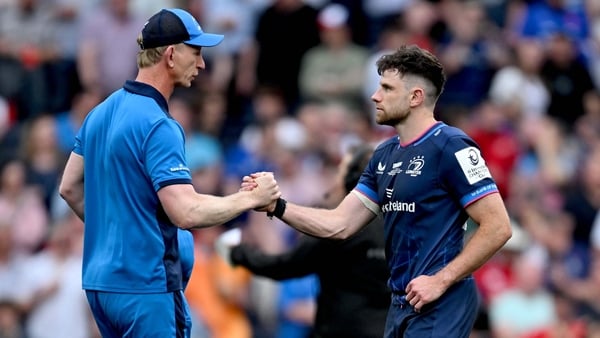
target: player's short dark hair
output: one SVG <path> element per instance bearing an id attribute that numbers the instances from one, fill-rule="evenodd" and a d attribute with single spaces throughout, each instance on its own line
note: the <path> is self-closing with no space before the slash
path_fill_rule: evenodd
<path id="1" fill-rule="evenodd" d="M 407 75 L 409 74 L 423 77 L 432 83 L 436 90 L 434 94 L 436 98 L 442 93 L 446 80 L 446 76 L 442 65 L 438 59 L 430 52 L 415 45 L 403 45 L 394 52 L 380 57 L 376 63 L 378 74 L 381 75 L 388 70 L 397 70 L 400 75 Z"/>

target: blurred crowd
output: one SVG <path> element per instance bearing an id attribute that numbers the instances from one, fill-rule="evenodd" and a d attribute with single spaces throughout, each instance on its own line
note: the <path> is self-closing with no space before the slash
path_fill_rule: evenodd
<path id="1" fill-rule="evenodd" d="M 335 178 L 336 167 L 347 148 L 362 142 L 378 143 L 396 132 L 391 128 L 374 125 L 370 96 L 379 82 L 374 63 L 380 55 L 403 44 L 416 44 L 435 53 L 446 67 L 448 81 L 436 112 L 438 120 L 460 127 L 477 141 L 506 203 L 513 221 L 514 235 L 504 248 L 475 274 L 482 302 L 473 337 L 516 338 L 561 338 L 600 337 L 600 19 L 599 0 L 74 0 L 0 0 L 0 337 L 29 338 L 58 337 L 85 338 L 98 337 L 81 288 L 81 248 L 83 224 L 58 196 L 57 185 L 78 128 L 90 109 L 136 74 L 136 39 L 146 19 L 163 7 L 182 7 L 192 12 L 206 31 L 225 34 L 224 42 L 203 52 L 207 65 L 190 88 L 177 90 L 169 103 L 170 113 L 186 130 L 186 153 L 195 188 L 202 193 L 228 194 L 238 190 L 242 176 L 255 171 L 273 171 L 285 198 L 304 205 L 320 205 Z M 281 253 L 295 243 L 299 233 L 261 213 L 248 213 L 223 226 L 193 231 L 196 243 L 196 264 L 186 292 L 195 320 L 193 338 L 307 337 L 314 315 L 318 284 L 314 277 L 277 282 L 258 277 L 241 268 L 231 268 L 213 251 L 214 238 L 230 227 L 241 227 L 244 240 L 269 253 Z"/>

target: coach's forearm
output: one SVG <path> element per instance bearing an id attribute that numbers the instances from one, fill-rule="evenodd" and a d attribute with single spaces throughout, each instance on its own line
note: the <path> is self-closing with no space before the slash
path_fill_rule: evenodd
<path id="1" fill-rule="evenodd" d="M 223 197 L 203 194 L 199 194 L 183 209 L 181 214 L 182 218 L 175 222 L 179 227 L 188 229 L 208 227 L 223 224 L 233 219 L 243 213 L 256 207 L 253 200 L 249 195 L 249 192 L 239 192 Z"/>

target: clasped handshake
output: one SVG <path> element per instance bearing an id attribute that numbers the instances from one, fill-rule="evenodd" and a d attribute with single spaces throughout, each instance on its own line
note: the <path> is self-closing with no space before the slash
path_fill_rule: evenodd
<path id="1" fill-rule="evenodd" d="M 277 201 L 281 196 L 281 193 L 278 185 L 272 172 L 256 172 L 243 177 L 239 190 L 240 192 L 244 191 L 252 193 L 257 206 L 253 209 L 256 211 L 271 212 L 275 209 Z"/>

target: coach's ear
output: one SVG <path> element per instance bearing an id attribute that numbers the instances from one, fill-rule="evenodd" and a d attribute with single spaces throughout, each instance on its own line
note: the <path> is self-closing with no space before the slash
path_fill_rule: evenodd
<path id="1" fill-rule="evenodd" d="M 175 63 L 174 60 L 174 56 L 173 58 L 175 46 L 173 45 L 169 45 L 166 49 L 164 53 L 165 61 L 167 64 L 168 68 L 174 68 Z"/>

